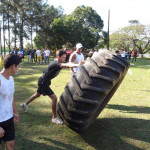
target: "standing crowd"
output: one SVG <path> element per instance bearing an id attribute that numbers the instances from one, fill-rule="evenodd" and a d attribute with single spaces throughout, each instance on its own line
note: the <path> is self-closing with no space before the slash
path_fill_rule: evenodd
<path id="1" fill-rule="evenodd" d="M 138 53 L 139 52 L 135 49 L 134 51 L 133 49 L 133 53 L 131 50 L 127 51 L 126 50 L 118 51 L 120 50 L 115 51 L 117 55 L 118 55 L 124 59 L 130 62 L 130 61 L 135 62 L 136 62 Z M 132 56 L 132 60 L 131 58 Z"/>
<path id="2" fill-rule="evenodd" d="M 18 50 L 14 48 L 12 51 L 12 53 L 18 55 L 22 62 L 23 61 L 24 61 L 25 54 L 27 57 L 28 63 L 44 64 L 49 64 L 50 60 L 49 62 L 50 58 L 50 50 L 48 48 L 46 49 L 41 50 L 31 49 L 28 48 L 27 50 Z"/>

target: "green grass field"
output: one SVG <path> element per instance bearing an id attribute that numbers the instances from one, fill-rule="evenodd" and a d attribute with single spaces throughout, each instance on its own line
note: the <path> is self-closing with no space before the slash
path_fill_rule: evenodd
<path id="1" fill-rule="evenodd" d="M 17 108 L 20 114 L 21 118 L 20 122 L 15 124 L 16 128 L 16 150 L 150 150 L 150 70 L 150 66 L 145 66 L 150 64 L 147 59 L 139 59 L 135 64 L 131 63 L 130 69 L 133 75 L 127 74 L 122 83 L 110 101 L 94 123 L 90 127 L 90 128 L 83 133 L 79 134 L 73 131 L 64 125 L 56 125 L 51 122 L 51 100 L 47 97 L 42 96 L 36 100 L 30 105 L 27 113 L 22 112 L 19 105 L 27 100 L 37 89 L 37 82 L 38 78 L 42 75 L 43 70 L 48 66 L 44 65 L 37 66 L 34 64 L 29 64 L 25 62 L 21 63 L 20 69 L 17 75 L 15 75 L 15 97 Z M 64 90 L 65 85 L 69 82 L 71 78 L 69 69 L 64 69 L 56 78 L 52 80 L 52 86 L 51 86 L 55 93 L 59 98 L 61 94 Z"/>

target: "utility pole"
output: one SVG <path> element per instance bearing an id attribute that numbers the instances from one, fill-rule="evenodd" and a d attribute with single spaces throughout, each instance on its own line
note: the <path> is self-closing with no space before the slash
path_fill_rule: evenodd
<path id="1" fill-rule="evenodd" d="M 110 15 L 110 10 L 108 10 L 108 25 L 107 38 L 107 50 L 109 50 L 109 27 Z"/>

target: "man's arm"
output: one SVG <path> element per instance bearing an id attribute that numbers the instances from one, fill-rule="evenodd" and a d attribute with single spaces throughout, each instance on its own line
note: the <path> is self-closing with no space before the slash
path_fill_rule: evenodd
<path id="1" fill-rule="evenodd" d="M 2 138 L 3 137 L 5 132 L 3 128 L 1 126 L 0 129 L 0 138 Z"/>
<path id="2" fill-rule="evenodd" d="M 19 122 L 20 118 L 20 117 L 16 109 L 14 97 L 13 99 L 13 107 L 14 119 L 15 122 Z"/>
<path id="3" fill-rule="evenodd" d="M 74 63 L 68 62 L 70 63 L 61 63 L 60 68 L 70 68 L 77 67 L 82 63 L 78 62 L 80 63 Z"/>

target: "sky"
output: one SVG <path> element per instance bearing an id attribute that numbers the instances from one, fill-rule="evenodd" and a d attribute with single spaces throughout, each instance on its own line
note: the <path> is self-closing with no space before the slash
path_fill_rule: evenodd
<path id="1" fill-rule="evenodd" d="M 139 20 L 140 23 L 145 25 L 149 25 L 150 23 L 149 14 L 150 16 L 150 0 L 48 0 L 48 2 L 50 5 L 54 5 L 57 9 L 58 6 L 60 6 L 64 9 L 64 13 L 67 14 L 69 14 L 74 11 L 74 9 L 78 6 L 84 5 L 85 6 L 89 6 L 93 8 L 101 17 L 101 18 L 104 22 L 104 30 L 107 31 L 108 27 L 108 10 L 110 10 L 110 31 L 112 32 L 118 29 L 126 26 L 129 25 L 129 20 Z"/>

